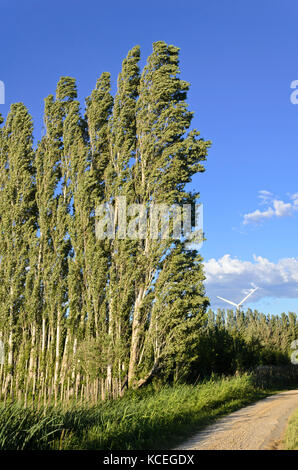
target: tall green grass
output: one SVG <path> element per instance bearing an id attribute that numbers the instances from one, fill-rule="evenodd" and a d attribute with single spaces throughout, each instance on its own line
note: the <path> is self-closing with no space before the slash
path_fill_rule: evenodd
<path id="1" fill-rule="evenodd" d="M 285 434 L 283 442 L 284 448 L 286 450 L 298 450 L 298 407 L 296 410 L 290 418 L 288 424 Z"/>
<path id="2" fill-rule="evenodd" d="M 159 390 L 149 388 L 136 392 L 129 392 L 122 398 L 112 401 L 102 402 L 95 406 L 73 406 L 67 409 L 62 407 L 37 410 L 33 408 L 24 409 L 16 405 L 0 406 L 0 449 L 103 449 L 107 450 L 156 449 L 166 449 L 176 444 L 194 431 L 211 422 L 216 418 L 265 396 L 270 392 L 254 387 L 250 376 L 244 375 L 239 377 L 212 379 L 196 386 L 186 385 L 165 386 Z"/>

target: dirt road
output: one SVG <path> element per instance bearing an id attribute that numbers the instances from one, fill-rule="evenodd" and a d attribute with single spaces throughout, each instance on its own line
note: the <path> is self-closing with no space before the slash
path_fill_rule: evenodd
<path id="1" fill-rule="evenodd" d="M 219 420 L 214 424 L 208 427 L 204 430 L 198 433 L 178 447 L 179 450 L 204 450 L 253 450 L 282 449 L 281 441 L 283 433 L 286 427 L 288 419 L 298 406 L 298 390 L 292 390 L 275 395 L 262 400 L 254 404 L 241 409 Z"/>

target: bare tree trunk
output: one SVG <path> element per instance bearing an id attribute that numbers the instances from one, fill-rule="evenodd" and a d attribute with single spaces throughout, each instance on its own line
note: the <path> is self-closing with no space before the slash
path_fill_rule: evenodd
<path id="1" fill-rule="evenodd" d="M 13 334 L 11 330 L 10 333 L 8 343 L 9 350 L 8 355 L 8 372 L 6 377 L 5 390 L 5 397 L 7 396 L 8 388 L 11 383 L 12 383 L 12 379 L 13 375 L 12 376 L 13 362 Z"/>
<path id="2" fill-rule="evenodd" d="M 29 363 L 28 374 L 28 382 L 27 380 L 28 386 L 31 380 L 32 382 L 32 397 L 34 401 L 35 386 L 35 382 L 34 377 L 35 373 L 34 368 L 35 370 L 35 351 L 36 331 L 36 325 L 34 324 L 32 325 L 31 334 L 31 347 Z"/>
<path id="3" fill-rule="evenodd" d="M 56 346 L 55 363 L 54 382 L 54 392 L 55 406 L 57 405 L 58 389 L 58 382 L 59 362 L 59 356 L 60 336 L 60 322 L 58 317 L 58 320 L 56 332 Z M 60 316 L 59 312 L 58 315 Z"/>
<path id="4" fill-rule="evenodd" d="M 130 351 L 130 356 L 128 372 L 128 387 L 130 388 L 134 386 L 136 366 L 138 362 L 139 349 L 140 341 L 141 313 L 140 308 L 144 293 L 144 286 L 139 289 L 138 295 L 135 302 L 134 310 L 134 314 L 132 326 L 131 344 Z"/>

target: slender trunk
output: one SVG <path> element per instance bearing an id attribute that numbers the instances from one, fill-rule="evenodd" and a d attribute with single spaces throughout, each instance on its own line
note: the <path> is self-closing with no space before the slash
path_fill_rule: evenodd
<path id="1" fill-rule="evenodd" d="M 139 353 L 141 320 L 141 312 L 140 308 L 144 293 L 144 287 L 142 286 L 139 290 L 138 295 L 135 302 L 134 314 L 132 326 L 130 356 L 128 372 L 128 387 L 130 388 L 134 386 L 135 379 L 136 365 L 137 367 Z"/>
<path id="2" fill-rule="evenodd" d="M 31 334 L 31 347 L 29 363 L 28 382 L 32 381 L 32 397 L 34 400 L 35 384 L 34 376 L 35 374 L 35 350 L 36 332 L 36 328 L 35 324 L 32 325 Z"/>
<path id="3" fill-rule="evenodd" d="M 60 336 L 60 322 L 58 317 L 58 322 L 56 332 L 56 346 L 55 363 L 54 382 L 54 387 L 53 385 L 54 391 L 55 401 L 55 405 L 57 405 L 58 387 L 58 383 L 59 363 L 59 356 Z M 58 315 L 60 316 L 59 312 Z"/>

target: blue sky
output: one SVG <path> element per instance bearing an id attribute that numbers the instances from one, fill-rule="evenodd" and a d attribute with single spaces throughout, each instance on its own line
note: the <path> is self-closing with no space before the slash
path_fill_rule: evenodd
<path id="1" fill-rule="evenodd" d="M 130 48 L 137 44 L 141 46 L 143 64 L 151 50 L 153 41 L 162 40 L 181 47 L 181 76 L 192 83 L 188 101 L 195 114 L 193 125 L 199 129 L 203 137 L 213 141 L 206 167 L 206 174 L 194 177 L 193 185 L 200 190 L 204 209 L 204 229 L 207 240 L 201 250 L 206 263 L 207 289 L 214 307 L 224 305 L 216 302 L 216 294 L 239 301 L 252 283 L 261 286 L 248 306 L 268 312 L 298 311 L 298 260 L 297 255 L 298 213 L 295 196 L 298 192 L 298 106 L 291 103 L 291 81 L 298 79 L 297 21 L 298 7 L 296 0 L 244 0 L 172 1 L 154 0 L 147 2 L 127 1 L 101 2 L 92 0 L 28 1 L 0 0 L 1 46 L 0 79 L 6 84 L 6 105 L 0 105 L 0 112 L 5 115 L 11 103 L 21 100 L 27 105 L 34 119 L 36 139 L 40 137 L 44 96 L 54 92 L 57 80 L 63 75 L 75 76 L 81 100 L 89 95 L 99 75 L 104 71 L 111 71 L 115 85 L 121 62 Z"/>

